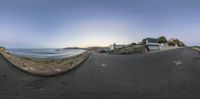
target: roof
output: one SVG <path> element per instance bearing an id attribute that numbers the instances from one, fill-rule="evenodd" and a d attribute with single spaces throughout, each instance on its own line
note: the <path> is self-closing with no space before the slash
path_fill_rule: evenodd
<path id="1" fill-rule="evenodd" d="M 149 41 L 147 42 L 158 43 L 158 39 L 154 38 L 147 38 L 145 39 Z"/>

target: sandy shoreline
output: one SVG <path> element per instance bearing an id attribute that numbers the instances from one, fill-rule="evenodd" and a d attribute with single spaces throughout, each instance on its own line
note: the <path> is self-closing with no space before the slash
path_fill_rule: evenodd
<path id="1" fill-rule="evenodd" d="M 4 58 L 12 64 L 19 69 L 32 74 L 42 76 L 48 76 L 57 75 L 65 72 L 70 70 L 79 65 L 85 60 L 86 60 L 90 53 L 87 51 L 86 51 L 82 53 L 71 57 L 60 59 L 41 60 L 37 60 L 24 57 L 19 57 L 11 54 L 4 51 L 0 51 Z"/>

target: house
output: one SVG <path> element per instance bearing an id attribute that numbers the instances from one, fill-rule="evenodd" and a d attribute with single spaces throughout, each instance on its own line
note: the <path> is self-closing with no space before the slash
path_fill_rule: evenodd
<path id="1" fill-rule="evenodd" d="M 158 39 L 156 38 L 145 38 L 143 42 L 144 42 L 148 49 L 148 51 L 159 50 L 159 46 Z"/>
<path id="2" fill-rule="evenodd" d="M 117 45 L 115 42 L 113 45 L 112 43 L 109 47 L 110 50 L 114 50 L 114 49 L 126 47 L 126 45 Z"/>

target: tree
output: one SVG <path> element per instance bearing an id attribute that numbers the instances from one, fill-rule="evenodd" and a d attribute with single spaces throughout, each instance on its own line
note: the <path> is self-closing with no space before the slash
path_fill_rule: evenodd
<path id="1" fill-rule="evenodd" d="M 158 38 L 158 43 L 167 43 L 167 40 L 165 36 L 162 36 Z"/>
<path id="2" fill-rule="evenodd" d="M 134 43 L 129 44 L 131 45 L 133 45 L 131 46 L 137 45 L 137 44 L 133 42 Z"/>
<path id="3" fill-rule="evenodd" d="M 143 45 L 147 44 L 146 43 L 146 39 L 143 39 L 142 42 Z"/>

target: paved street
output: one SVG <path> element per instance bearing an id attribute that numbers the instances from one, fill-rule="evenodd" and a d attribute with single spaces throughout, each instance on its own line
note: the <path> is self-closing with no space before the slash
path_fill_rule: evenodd
<path id="1" fill-rule="evenodd" d="M 195 51 L 189 48 L 180 48 L 182 49 L 171 50 L 162 52 L 146 54 L 126 55 L 115 55 L 99 54 L 93 53 L 82 65 L 75 69 L 63 75 L 58 76 L 54 77 L 38 77 L 27 74 L 18 70 L 8 63 L 0 55 L 0 97 L 3 99 L 200 99 L 200 55 Z"/>

